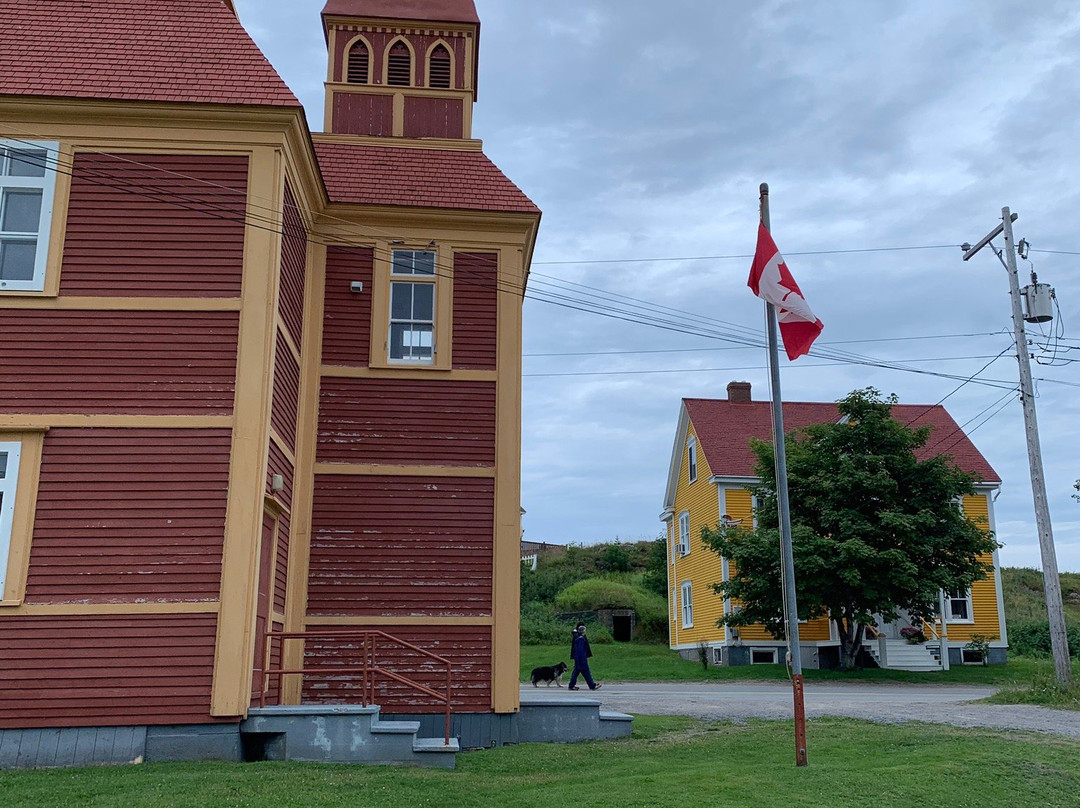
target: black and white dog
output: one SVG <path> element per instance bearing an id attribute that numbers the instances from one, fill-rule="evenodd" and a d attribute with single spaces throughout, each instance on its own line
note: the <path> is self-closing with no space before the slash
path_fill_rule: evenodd
<path id="1" fill-rule="evenodd" d="M 553 666 L 544 666 L 533 669 L 531 673 L 531 682 L 535 688 L 541 682 L 546 682 L 549 687 L 553 681 L 557 686 L 561 687 L 561 676 L 567 671 L 567 666 L 563 661 Z"/>

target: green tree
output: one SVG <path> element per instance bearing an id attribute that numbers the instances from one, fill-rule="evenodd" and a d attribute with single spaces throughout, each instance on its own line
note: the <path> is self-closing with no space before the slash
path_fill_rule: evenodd
<path id="1" fill-rule="evenodd" d="M 963 590 L 986 575 L 987 566 L 979 559 L 999 546 L 992 536 L 965 518 L 955 503 L 960 496 L 974 493 L 974 479 L 941 455 L 921 460 L 916 455 L 929 438 L 929 427 L 911 429 L 890 416 L 896 395 L 884 398 L 873 388 L 854 391 L 838 403 L 839 418 L 835 422 L 812 426 L 787 437 L 786 445 L 796 584 L 800 620 L 828 615 L 836 624 L 841 642 L 841 668 L 853 668 L 867 627 L 878 617 L 892 622 L 902 609 L 916 619 L 934 614 L 941 590 Z M 704 541 L 717 553 L 734 561 L 736 571 L 727 583 L 713 584 L 716 592 L 743 603 L 743 609 L 720 620 L 723 625 L 765 624 L 776 637 L 783 637 L 779 535 L 773 448 L 770 442 L 752 441 L 760 484 L 751 488 L 758 499 L 756 530 L 719 525 L 702 531 Z"/>

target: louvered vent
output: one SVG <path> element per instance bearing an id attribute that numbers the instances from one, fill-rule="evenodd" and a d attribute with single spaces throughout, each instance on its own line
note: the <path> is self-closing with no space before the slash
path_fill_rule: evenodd
<path id="1" fill-rule="evenodd" d="M 351 48 L 349 52 L 347 79 L 348 83 L 361 84 L 368 84 L 369 66 L 369 52 L 365 43 L 361 41 L 357 41 Z"/>
<path id="2" fill-rule="evenodd" d="M 399 41 L 391 48 L 388 59 L 388 84 L 392 86 L 409 86 L 411 77 L 411 54 L 408 48 L 404 43 Z"/>
<path id="3" fill-rule="evenodd" d="M 430 74 L 429 87 L 434 88 L 442 88 L 447 89 L 451 87 L 451 59 L 450 54 L 444 46 L 440 45 L 431 52 L 429 66 Z"/>

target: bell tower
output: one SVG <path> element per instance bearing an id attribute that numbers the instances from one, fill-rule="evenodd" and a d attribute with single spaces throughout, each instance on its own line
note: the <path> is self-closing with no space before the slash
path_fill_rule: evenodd
<path id="1" fill-rule="evenodd" d="M 328 49 L 328 68 L 324 122 L 326 133 L 390 138 L 471 139 L 472 106 L 476 98 L 477 55 L 480 24 L 473 0 L 328 0 L 322 14 Z"/>

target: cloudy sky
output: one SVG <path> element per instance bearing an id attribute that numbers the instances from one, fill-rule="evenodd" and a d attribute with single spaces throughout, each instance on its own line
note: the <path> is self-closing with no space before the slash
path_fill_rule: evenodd
<path id="1" fill-rule="evenodd" d="M 1080 474 L 1080 67 L 1080 10 L 1074 2 L 916 1 L 905 3 L 668 0 L 475 0 L 482 23 L 479 90 L 473 129 L 489 156 L 545 211 L 525 311 L 523 498 L 526 538 L 563 543 L 654 538 L 662 527 L 658 520 L 681 397 L 723 397 L 729 380 L 750 381 L 755 399 L 768 397 L 762 307 L 744 285 L 755 241 L 759 183 L 771 185 L 773 235 L 825 329 L 813 355 L 782 366 L 782 386 L 787 400 L 832 401 L 868 384 L 914 404 L 942 401 L 1005 481 L 995 507 L 1003 565 L 1040 566 L 1017 378 L 1006 272 L 988 249 L 965 264 L 957 244 L 977 241 L 999 223 L 1004 205 L 1019 215 L 1015 234 L 1031 242 L 1030 264 L 1021 262 L 1023 284 L 1032 269 L 1056 289 L 1061 315 L 1048 327 L 1030 326 L 1046 480 L 1060 569 L 1080 571 L 1080 504 L 1069 497 Z M 323 0 L 236 0 L 242 21 L 304 104 L 315 129 L 321 125 L 326 54 L 319 19 Z M 868 367 L 868 360 L 908 369 Z"/>

